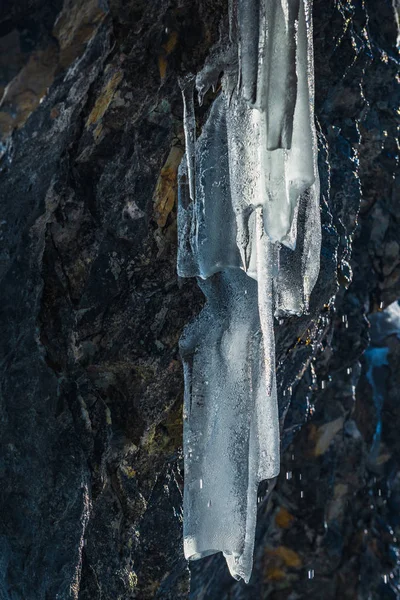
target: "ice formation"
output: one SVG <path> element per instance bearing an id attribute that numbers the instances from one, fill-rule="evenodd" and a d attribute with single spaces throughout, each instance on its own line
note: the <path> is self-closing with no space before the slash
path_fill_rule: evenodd
<path id="1" fill-rule="evenodd" d="M 196 78 L 191 76 L 182 81 L 186 153 L 179 169 L 178 234 L 178 274 L 183 277 L 196 277 L 207 301 L 200 315 L 185 329 L 180 343 L 185 375 L 184 431 L 185 486 L 184 491 L 184 551 L 187 559 L 196 559 L 222 550 L 233 577 L 248 582 L 251 574 L 257 509 L 257 490 L 259 482 L 279 474 L 279 427 L 275 371 L 274 316 L 289 314 L 299 315 L 308 310 L 308 299 L 318 276 L 321 236 L 316 137 L 313 110 L 313 74 L 311 0 L 238 0 L 231 5 L 229 41 L 213 55 Z M 197 141 L 193 95 L 196 87 L 200 100 L 221 73 L 223 90 L 213 103 L 207 120 Z"/>

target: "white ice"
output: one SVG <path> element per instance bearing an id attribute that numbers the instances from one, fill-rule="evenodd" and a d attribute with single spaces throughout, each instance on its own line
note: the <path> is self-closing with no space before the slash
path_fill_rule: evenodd
<path id="1" fill-rule="evenodd" d="M 257 490 L 259 482 L 279 474 L 279 427 L 275 372 L 274 315 L 302 314 L 308 310 L 309 297 L 318 276 L 321 236 L 316 138 L 313 110 L 314 91 L 310 0 L 237 0 L 229 14 L 236 16 L 226 49 L 214 54 L 223 62 L 209 61 L 195 79 L 201 98 L 223 70 L 223 90 L 213 103 L 200 137 L 196 140 L 192 76 L 181 82 L 183 95 L 186 154 L 179 169 L 178 234 L 178 274 L 183 277 L 196 277 L 207 299 L 205 307 L 197 318 L 185 328 L 180 344 L 185 377 L 184 427 L 185 484 L 184 493 L 184 548 L 186 559 L 196 559 L 220 551 L 224 553 L 232 576 L 248 582 L 251 574 L 257 507 Z M 236 48 L 237 61 L 232 59 L 232 51 Z"/>

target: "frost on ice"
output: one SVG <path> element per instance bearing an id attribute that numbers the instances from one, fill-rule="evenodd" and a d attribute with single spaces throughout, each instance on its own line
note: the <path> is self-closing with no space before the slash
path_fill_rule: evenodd
<path id="1" fill-rule="evenodd" d="M 230 34 L 225 46 L 217 49 L 197 77 L 190 76 L 180 82 L 183 94 L 186 153 L 179 170 L 178 235 L 178 274 L 183 277 L 196 277 L 208 301 L 201 313 L 185 330 L 181 342 L 185 381 L 184 424 L 185 485 L 184 494 L 184 547 L 186 559 L 197 559 L 219 551 L 223 552 L 232 576 L 248 582 L 251 574 L 257 507 L 257 490 L 259 482 L 279 474 L 279 429 L 275 369 L 274 316 L 300 315 L 308 310 L 309 297 L 318 276 L 321 236 L 316 138 L 313 110 L 313 68 L 310 0 L 238 0 L 231 5 Z M 196 140 L 193 93 L 197 90 L 200 102 L 210 86 L 215 85 L 222 72 L 222 91 L 214 102 L 200 137 Z"/>

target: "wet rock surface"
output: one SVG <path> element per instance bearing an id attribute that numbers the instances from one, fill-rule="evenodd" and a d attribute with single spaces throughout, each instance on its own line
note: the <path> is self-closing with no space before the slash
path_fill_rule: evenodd
<path id="1" fill-rule="evenodd" d="M 201 309 L 203 299 L 194 282 L 179 280 L 176 275 L 176 169 L 183 151 L 182 108 L 177 76 L 198 70 L 219 35 L 219 23 L 227 16 L 227 2 L 203 0 L 191 3 L 147 2 L 35 2 L 2 3 L 0 10 L 0 47 L 9 60 L 0 59 L 0 84 L 5 91 L 0 106 L 1 151 L 0 174 L 1 419 L 0 423 L 2 492 L 0 496 L 0 597 L 8 600 L 189 598 L 189 574 L 182 552 L 182 372 L 177 343 L 183 326 Z M 284 455 L 279 480 L 261 490 L 255 568 L 249 587 L 231 580 L 221 558 L 204 559 L 192 566 L 192 599 L 398 598 L 399 587 L 400 494 L 398 424 L 400 346 L 396 333 L 376 334 L 370 347 L 369 319 L 400 297 L 400 239 L 396 126 L 398 99 L 395 11 L 390 1 L 347 2 L 314 0 L 316 95 L 322 191 L 323 246 L 320 278 L 312 297 L 310 315 L 277 323 L 276 334 Z M 199 130 L 214 96 L 209 93 L 199 111 Z"/>

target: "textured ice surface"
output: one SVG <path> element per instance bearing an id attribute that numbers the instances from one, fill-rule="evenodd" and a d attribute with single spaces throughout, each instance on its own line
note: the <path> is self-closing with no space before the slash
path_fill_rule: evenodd
<path id="1" fill-rule="evenodd" d="M 316 140 L 313 111 L 313 78 L 311 22 L 309 0 L 239 0 L 231 5 L 231 31 L 226 45 L 215 52 L 195 80 L 200 100 L 222 71 L 222 91 L 213 104 L 200 136 L 196 141 L 193 94 L 194 76 L 181 81 L 184 104 L 186 152 L 179 169 L 178 232 L 178 274 L 183 277 L 197 277 L 208 302 L 199 317 L 186 327 L 181 342 L 185 381 L 184 424 L 185 485 L 184 496 L 184 548 L 187 559 L 195 559 L 219 551 L 223 552 L 232 575 L 247 582 L 251 575 L 259 482 L 276 476 L 279 471 L 279 432 L 275 372 L 274 315 L 301 314 L 308 310 L 309 297 L 318 276 L 321 238 Z"/>
<path id="2" fill-rule="evenodd" d="M 257 499 L 257 488 L 259 481 L 277 476 L 279 470 L 279 431 L 274 370 L 266 363 L 258 306 L 258 284 L 239 269 L 228 269 L 200 283 L 208 301 L 199 318 L 187 327 L 180 343 L 185 372 L 184 438 L 185 442 L 184 547 L 187 558 L 199 558 L 212 552 L 223 551 L 233 574 L 247 580 L 251 570 Z M 266 367 L 272 373 L 273 385 L 269 397 L 267 391 Z"/>

